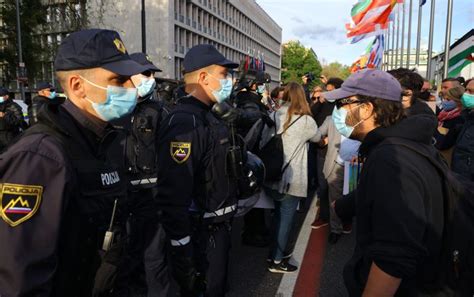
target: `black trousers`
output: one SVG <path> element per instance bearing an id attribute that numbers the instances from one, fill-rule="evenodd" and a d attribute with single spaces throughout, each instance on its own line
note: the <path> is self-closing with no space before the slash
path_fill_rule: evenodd
<path id="1" fill-rule="evenodd" d="M 169 292 L 170 276 L 166 259 L 166 237 L 163 229 L 160 223 L 156 206 L 153 197 L 153 189 L 141 189 L 129 193 L 129 206 L 130 216 L 127 225 L 129 241 L 128 250 L 130 269 L 129 287 L 133 294 L 146 294 L 150 297 L 159 296 L 168 296 Z"/>
<path id="2" fill-rule="evenodd" d="M 245 213 L 244 217 L 243 236 L 247 236 L 250 237 L 258 235 L 263 236 L 267 236 L 268 231 L 265 220 L 265 209 L 261 208 L 252 208 L 246 215 Z"/>
<path id="3" fill-rule="evenodd" d="M 317 191 L 320 204 L 319 203 L 320 211 L 320 219 L 327 221 L 329 220 L 329 203 L 328 184 L 323 172 L 324 165 L 325 161 L 325 151 L 318 148 L 317 155 L 317 167 L 318 189 Z"/>
<path id="4" fill-rule="evenodd" d="M 227 281 L 229 261 L 229 253 L 231 246 L 231 221 L 215 224 L 208 224 L 201 222 L 195 222 L 194 227 L 193 242 L 194 246 L 196 266 L 199 272 L 204 273 L 207 281 L 207 288 L 204 296 L 209 297 L 224 297 L 227 290 Z"/>

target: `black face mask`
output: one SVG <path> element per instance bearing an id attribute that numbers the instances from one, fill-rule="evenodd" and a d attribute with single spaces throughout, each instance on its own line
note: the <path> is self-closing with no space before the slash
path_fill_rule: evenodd
<path id="1" fill-rule="evenodd" d="M 430 97 L 430 92 L 428 91 L 422 91 L 424 92 L 420 92 L 418 98 L 425 101 L 428 101 Z"/>

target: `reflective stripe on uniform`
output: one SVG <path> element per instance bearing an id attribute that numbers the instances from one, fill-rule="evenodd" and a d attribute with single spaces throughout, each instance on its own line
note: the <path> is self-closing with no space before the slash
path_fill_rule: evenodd
<path id="1" fill-rule="evenodd" d="M 203 219 L 204 218 L 208 218 L 222 216 L 226 214 L 230 213 L 236 210 L 237 206 L 237 204 L 233 204 L 235 205 L 230 206 L 217 210 L 214 212 L 204 213 Z"/>
<path id="2" fill-rule="evenodd" d="M 157 178 L 147 178 L 149 179 L 134 180 L 130 181 L 131 184 L 135 186 L 136 185 L 150 184 L 155 183 L 157 182 Z"/>
<path id="3" fill-rule="evenodd" d="M 178 240 L 171 240 L 171 245 L 174 246 L 183 246 L 189 243 L 191 239 L 190 236 L 187 236 L 183 238 Z"/>

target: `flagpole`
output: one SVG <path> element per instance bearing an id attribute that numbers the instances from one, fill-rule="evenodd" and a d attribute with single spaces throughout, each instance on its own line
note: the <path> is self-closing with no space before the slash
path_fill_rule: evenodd
<path id="1" fill-rule="evenodd" d="M 433 39 L 434 27 L 435 7 L 435 1 L 437 0 L 431 0 L 431 4 L 430 23 L 429 33 L 428 50 L 427 73 L 426 77 L 429 80 L 431 80 L 432 57 Z"/>
<path id="2" fill-rule="evenodd" d="M 387 30 L 386 47 L 386 64 L 385 71 L 390 70 L 389 67 L 389 60 L 390 56 L 389 52 L 390 48 L 390 22 L 389 22 Z"/>
<path id="3" fill-rule="evenodd" d="M 416 53 L 415 64 L 418 69 L 419 66 L 419 62 L 421 38 L 421 32 L 422 14 L 422 0 L 419 1 L 418 14 L 418 21 L 417 36 Z"/>
<path id="4" fill-rule="evenodd" d="M 401 51 L 400 60 L 399 62 L 400 68 L 403 67 L 404 54 L 404 50 L 405 30 L 405 17 L 406 11 L 405 6 L 405 2 L 403 2 L 402 5 L 402 24 L 401 43 Z"/>
<path id="5" fill-rule="evenodd" d="M 391 59 L 391 69 L 395 68 L 394 67 L 394 60 L 395 54 L 394 56 L 395 44 L 395 35 L 396 37 L 395 30 L 395 18 L 392 23 L 392 42 Z"/>
<path id="6" fill-rule="evenodd" d="M 396 35 L 396 46 L 395 61 L 394 65 L 396 69 L 398 67 L 399 57 L 399 44 L 400 22 L 400 11 L 398 3 L 397 5 L 397 18 Z"/>
<path id="7" fill-rule="evenodd" d="M 449 63 L 450 43 L 451 37 L 452 17 L 453 4 L 453 0 L 448 0 L 447 21 L 446 27 L 445 46 L 444 68 L 444 72 L 443 79 L 448 77 Z"/>
<path id="8" fill-rule="evenodd" d="M 411 55 L 410 57 L 411 49 L 411 35 L 412 17 L 412 1 L 414 0 L 409 0 L 409 15 L 408 28 L 408 32 L 407 51 L 407 59 L 406 68 L 410 68 L 410 61 Z"/>

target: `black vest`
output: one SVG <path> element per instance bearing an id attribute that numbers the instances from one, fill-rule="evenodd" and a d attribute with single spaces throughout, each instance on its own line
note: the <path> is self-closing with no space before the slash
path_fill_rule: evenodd
<path id="1" fill-rule="evenodd" d="M 108 230 L 115 200 L 118 206 L 114 221 L 114 230 L 117 231 L 116 242 L 120 242 L 123 236 L 117 236 L 124 229 L 125 215 L 125 201 L 127 193 L 127 186 L 120 167 L 115 165 L 108 160 L 106 152 L 108 144 L 112 142 L 114 131 L 108 132 L 101 140 L 97 139 L 97 143 L 91 142 L 86 134 L 93 132 L 85 130 L 63 107 L 44 109 L 44 113 L 40 113 L 38 124 L 27 130 L 25 134 L 41 133 L 53 136 L 59 141 L 73 169 L 72 180 L 75 184 L 73 188 L 73 193 L 68 193 L 69 200 L 63 214 L 58 249 L 59 256 L 54 289 L 54 296 L 91 296 L 92 288 L 97 269 L 101 263 L 101 251 L 105 233 Z"/>
<path id="2" fill-rule="evenodd" d="M 225 124 L 214 116 L 212 112 L 201 109 L 191 104 L 178 104 L 171 112 L 169 116 L 179 113 L 185 113 L 196 116 L 196 127 L 205 126 L 206 135 L 209 149 L 202 163 L 203 168 L 196 177 L 194 188 L 195 198 L 194 202 L 203 214 L 203 218 L 211 220 L 214 222 L 223 222 L 234 216 L 237 209 L 237 180 L 231 177 L 228 154 L 231 144 L 231 142 L 229 130 Z"/>

